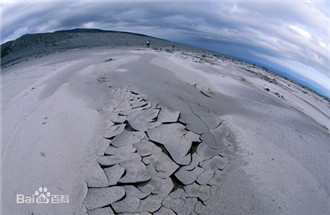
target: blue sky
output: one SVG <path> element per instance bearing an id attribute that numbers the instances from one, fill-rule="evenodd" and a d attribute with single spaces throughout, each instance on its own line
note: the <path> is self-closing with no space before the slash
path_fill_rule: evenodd
<path id="1" fill-rule="evenodd" d="M 46 1 L 7 1 L 1 3 L 2 20 L 1 31 L 1 43 L 15 39 L 23 34 L 30 33 L 44 32 L 81 27 L 134 32 L 146 34 L 196 46 L 243 59 L 265 66 L 304 83 L 330 99 L 330 1 L 286 1 L 282 0 L 226 1 L 217 0 L 211 1 L 156 1 L 128 1 L 124 0 L 110 1 L 56 1 L 52 0 Z"/>

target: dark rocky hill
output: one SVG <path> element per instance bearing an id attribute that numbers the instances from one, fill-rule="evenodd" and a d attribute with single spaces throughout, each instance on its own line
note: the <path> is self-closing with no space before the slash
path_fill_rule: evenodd
<path id="1" fill-rule="evenodd" d="M 185 51 L 193 51 L 201 53 L 207 51 L 161 39 L 141 34 L 125 32 L 100 30 L 101 29 L 73 29 L 71 30 L 64 30 L 51 33 L 47 33 L 27 34 L 13 41 L 7 42 L 1 45 L 1 67 L 5 67 L 30 57 L 43 56 L 52 53 L 69 49 L 101 47 L 112 48 L 124 48 L 135 47 L 140 48 L 146 46 L 146 40 L 151 39 L 151 47 L 155 49 L 163 49 L 170 48 L 174 44 L 177 49 Z"/>

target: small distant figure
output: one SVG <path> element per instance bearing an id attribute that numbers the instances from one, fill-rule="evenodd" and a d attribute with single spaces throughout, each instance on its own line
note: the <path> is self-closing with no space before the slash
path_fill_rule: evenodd
<path id="1" fill-rule="evenodd" d="M 175 47 L 174 43 L 173 45 L 172 43 L 172 49 L 176 48 Z"/>
<path id="2" fill-rule="evenodd" d="M 148 48 L 150 45 L 150 40 L 146 40 L 148 41 L 146 43 Z"/>

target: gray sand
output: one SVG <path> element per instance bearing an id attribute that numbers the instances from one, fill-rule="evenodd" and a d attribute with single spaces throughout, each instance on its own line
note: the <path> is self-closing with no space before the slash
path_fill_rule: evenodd
<path id="1" fill-rule="evenodd" d="M 176 50 L 172 53 L 156 50 L 136 48 L 116 49 L 95 48 L 80 50 L 70 50 L 20 62 L 2 69 L 2 150 L 1 155 L 2 201 L 2 214 L 41 214 L 45 213 L 80 214 L 128 213 L 181 214 L 330 214 L 330 187 L 329 102 L 311 91 L 306 94 L 301 86 L 256 67 L 228 59 L 192 52 L 184 52 Z M 16 204 L 16 194 L 32 195 L 40 186 L 47 187 L 51 194 L 70 195 L 70 204 Z"/>

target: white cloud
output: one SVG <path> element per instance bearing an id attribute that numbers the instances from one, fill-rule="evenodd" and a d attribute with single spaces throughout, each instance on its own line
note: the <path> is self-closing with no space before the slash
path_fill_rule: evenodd
<path id="1" fill-rule="evenodd" d="M 297 26 L 293 25 L 290 24 L 289 26 L 293 31 L 297 33 L 301 36 L 305 37 L 307 39 L 311 39 L 311 34 L 302 28 Z"/>

